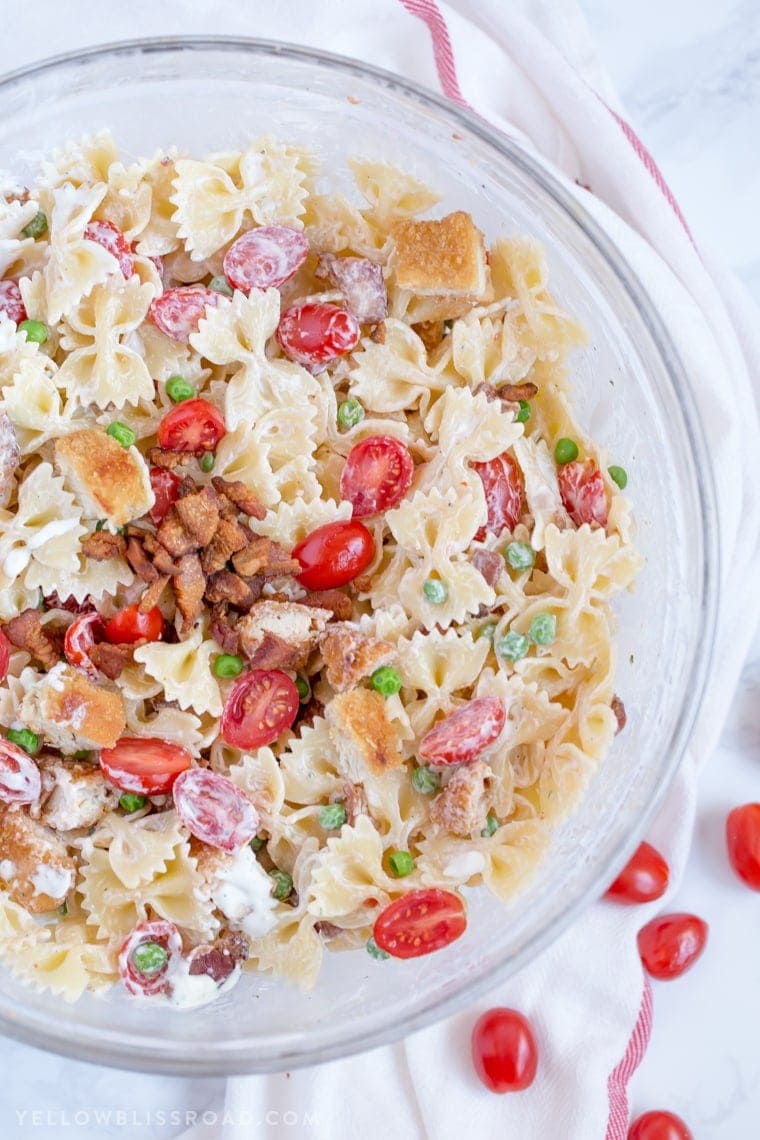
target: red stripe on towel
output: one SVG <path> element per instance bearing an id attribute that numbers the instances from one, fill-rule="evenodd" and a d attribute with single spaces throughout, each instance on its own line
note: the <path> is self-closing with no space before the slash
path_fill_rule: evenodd
<path id="1" fill-rule="evenodd" d="M 636 1024 L 623 1057 L 608 1078 L 609 1113 L 605 1140 L 626 1140 L 629 1125 L 628 1082 L 643 1058 L 651 1035 L 653 1004 L 652 991 L 649 981 L 645 979 L 642 1000 Z"/>

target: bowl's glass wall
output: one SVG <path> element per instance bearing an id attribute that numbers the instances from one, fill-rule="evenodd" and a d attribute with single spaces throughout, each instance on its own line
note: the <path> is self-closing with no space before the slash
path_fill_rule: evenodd
<path id="1" fill-rule="evenodd" d="M 287 1068 L 377 1044 L 431 1020 L 533 955 L 566 924 L 631 848 L 678 758 L 700 693 L 702 661 L 708 656 L 712 613 L 711 497 L 694 463 L 701 436 L 691 421 L 686 381 L 646 297 L 572 195 L 517 148 L 451 109 L 388 78 L 332 61 L 254 45 L 209 42 L 114 49 L 110 54 L 88 55 L 11 78 L 1 85 L 0 167 L 23 179 L 49 150 L 80 134 L 109 127 L 128 159 L 174 144 L 195 154 L 240 146 L 265 131 L 316 147 L 333 184 L 345 171 L 345 157 L 355 153 L 395 161 L 441 190 L 444 208 L 467 208 L 492 238 L 504 230 L 537 236 L 547 246 L 553 291 L 587 326 L 593 346 L 578 355 L 575 385 L 578 412 L 616 462 L 626 467 L 639 518 L 640 546 L 648 561 L 635 594 L 620 605 L 619 686 L 630 720 L 580 809 L 557 833 L 555 845 L 532 887 L 507 911 L 483 892 L 471 895 L 468 933 L 451 949 L 415 962 L 378 964 L 364 954 L 328 955 L 317 989 L 308 996 L 271 980 L 246 980 L 218 1005 L 191 1014 L 166 1014 L 117 997 L 85 1000 L 72 1007 L 23 987 L 0 971 L 0 1029 L 93 1060 L 157 1069 L 213 1072 Z"/>

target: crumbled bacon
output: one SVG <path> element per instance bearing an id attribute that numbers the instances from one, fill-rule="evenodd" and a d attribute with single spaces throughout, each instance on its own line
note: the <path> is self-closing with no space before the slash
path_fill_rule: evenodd
<path id="1" fill-rule="evenodd" d="M 394 647 L 389 643 L 362 635 L 347 623 L 330 625 L 321 640 L 321 650 L 326 669 L 326 678 L 336 691 L 341 692 L 357 684 L 361 679 L 370 675 L 378 668 L 393 659 Z"/>
<path id="2" fill-rule="evenodd" d="M 264 582 L 263 575 L 258 575 L 246 581 L 240 576 L 227 570 L 223 570 L 211 575 L 206 586 L 205 597 L 208 602 L 214 604 L 226 602 L 242 610 L 249 610 L 261 594 Z"/>
<path id="3" fill-rule="evenodd" d="M 381 266 L 367 258 L 348 256 L 337 257 L 330 253 L 323 253 L 320 257 L 315 272 L 316 276 L 329 281 L 342 293 L 346 309 L 354 315 L 361 324 L 368 324 L 381 321 L 388 315 L 388 303 L 387 290 Z"/>
<path id="4" fill-rule="evenodd" d="M 443 320 L 431 320 L 414 324 L 412 328 L 422 341 L 427 351 L 429 352 L 437 348 L 444 338 L 445 326 Z"/>
<path id="5" fill-rule="evenodd" d="M 250 488 L 240 481 L 230 481 L 218 476 L 212 479 L 212 485 L 217 492 L 227 498 L 242 514 L 262 521 L 266 515 L 266 509 L 261 503 Z"/>
<path id="6" fill-rule="evenodd" d="M 353 604 L 351 599 L 348 595 L 337 589 L 330 589 L 322 591 L 308 591 L 298 599 L 301 604 L 330 610 L 335 618 L 342 621 L 350 620 L 353 612 Z"/>
<path id="7" fill-rule="evenodd" d="M 164 575 L 157 578 L 150 584 L 141 597 L 139 604 L 139 609 L 141 613 L 147 613 L 157 606 L 169 580 L 169 575 Z"/>
<path id="8" fill-rule="evenodd" d="M 180 558 L 187 554 L 196 552 L 203 545 L 198 541 L 187 531 L 180 518 L 175 504 L 170 510 L 162 521 L 156 533 L 157 540 L 169 553 L 173 558 Z"/>
<path id="9" fill-rule="evenodd" d="M 242 550 L 248 543 L 252 533 L 233 519 L 222 518 L 214 537 L 202 552 L 202 566 L 205 573 L 210 575 L 225 568 L 227 563 L 235 553 Z"/>
<path id="10" fill-rule="evenodd" d="M 80 602 L 71 595 L 62 600 L 56 590 L 50 594 L 44 595 L 43 599 L 46 609 L 50 610 L 55 609 L 65 610 L 70 613 L 79 614 L 91 612 L 96 608 L 90 596 L 87 596 L 84 600 Z"/>
<path id="11" fill-rule="evenodd" d="M 107 677 L 112 680 L 116 680 L 121 674 L 126 665 L 131 661 L 134 646 L 126 644 L 116 645 L 105 642 L 98 642 L 90 649 L 88 656 L 95 666 Z"/>
<path id="12" fill-rule="evenodd" d="M 318 920 L 314 925 L 314 931 L 325 941 L 329 941 L 343 933 L 343 928 L 325 920 Z"/>
<path id="13" fill-rule="evenodd" d="M 316 720 L 324 716 L 324 705 L 313 696 L 306 704 L 301 705 L 294 728 L 297 736 L 303 727 L 312 727 Z"/>
<path id="14" fill-rule="evenodd" d="M 154 582 L 159 576 L 159 572 L 154 566 L 146 553 L 142 543 L 138 537 L 130 536 L 126 545 L 126 560 L 141 580 L 147 584 Z"/>
<path id="15" fill-rule="evenodd" d="M 627 721 L 627 715 L 623 701 L 616 695 L 612 698 L 611 707 L 617 721 L 617 727 L 616 734 L 621 732 L 625 728 Z"/>
<path id="16" fill-rule="evenodd" d="M 250 668 L 291 670 L 296 669 L 303 664 L 304 652 L 299 645 L 293 645 L 271 633 L 265 632 L 257 646 L 249 655 L 248 660 Z"/>
<path id="17" fill-rule="evenodd" d="M 144 550 L 151 555 L 154 568 L 162 575 L 173 576 L 179 573 L 179 562 L 175 561 L 166 549 L 158 543 L 155 537 L 151 535 L 146 535 L 142 540 Z"/>
<path id="18" fill-rule="evenodd" d="M 162 449 L 158 447 L 149 448 L 148 457 L 150 465 L 172 470 L 183 463 L 187 463 L 192 458 L 190 454 L 176 451 Z"/>
<path id="19" fill-rule="evenodd" d="M 504 559 L 500 554 L 484 549 L 480 549 L 475 552 L 471 560 L 473 565 L 481 574 L 489 586 L 494 587 L 498 581 L 505 567 Z"/>
<path id="20" fill-rule="evenodd" d="M 182 526 L 200 548 L 207 546 L 214 537 L 220 522 L 220 514 L 217 496 L 212 488 L 207 487 L 199 492 L 188 494 L 178 499 L 175 508 Z"/>
<path id="21" fill-rule="evenodd" d="M 538 391 L 537 384 L 530 382 L 525 382 L 521 384 L 504 384 L 497 387 L 483 382 L 475 388 L 475 394 L 484 393 L 489 401 L 499 400 L 505 403 L 518 403 L 522 401 L 528 401 L 534 398 Z"/>
<path id="22" fill-rule="evenodd" d="M 52 668 L 60 661 L 60 652 L 54 640 L 42 626 L 40 609 L 28 608 L 5 624 L 2 629 L 8 640 L 17 647 L 25 650 L 48 670 Z"/>
<path id="23" fill-rule="evenodd" d="M 128 545 L 121 534 L 113 534 L 105 530 L 93 532 L 82 539 L 82 553 L 88 558 L 94 561 L 104 561 L 124 555 Z"/>
<path id="24" fill-rule="evenodd" d="M 237 655 L 239 651 L 239 634 L 229 623 L 229 619 L 224 605 L 217 605 L 212 612 L 209 630 L 212 637 L 220 646 L 224 652 L 233 655 Z"/>
<path id="25" fill-rule="evenodd" d="M 182 619 L 179 631 L 181 637 L 185 636 L 193 627 L 203 609 L 203 600 L 206 583 L 205 577 L 201 568 L 201 561 L 197 554 L 187 554 L 180 561 L 180 573 L 172 579 L 177 607 Z"/>
<path id="26" fill-rule="evenodd" d="M 261 536 L 253 536 L 247 546 L 232 555 L 232 563 L 237 573 L 247 578 L 259 574 L 269 577 L 277 577 L 300 573 L 302 568 L 300 563 L 294 559 L 278 544 L 269 538 Z"/>
<path id="27" fill-rule="evenodd" d="M 201 945 L 193 949 L 188 956 L 190 975 L 209 975 L 218 985 L 227 980 L 237 967 L 249 957 L 249 943 L 247 937 L 240 932 L 229 931 L 213 943 Z"/>
<path id="28" fill-rule="evenodd" d="M 374 342 L 380 344 L 384 344 L 386 340 L 386 326 L 384 321 L 380 321 L 370 330 L 370 339 Z"/>

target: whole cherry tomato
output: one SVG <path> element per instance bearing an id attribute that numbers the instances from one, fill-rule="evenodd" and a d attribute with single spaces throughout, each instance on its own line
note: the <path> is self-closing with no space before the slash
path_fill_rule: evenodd
<path id="1" fill-rule="evenodd" d="M 157 606 L 145 613 L 141 612 L 138 604 L 132 604 L 120 610 L 104 623 L 104 635 L 111 644 L 133 644 L 143 639 L 149 642 L 157 641 L 162 638 L 165 626 L 163 615 Z"/>
<path id="2" fill-rule="evenodd" d="M 692 1133 L 681 1118 L 672 1113 L 665 1111 L 651 1111 L 642 1115 L 635 1120 L 628 1131 L 628 1140 L 693 1140 Z"/>
<path id="3" fill-rule="evenodd" d="M 400 441 L 393 436 L 380 435 L 365 438 L 355 445 L 348 454 L 340 479 L 340 492 L 342 499 L 352 502 L 354 518 L 370 517 L 394 507 L 400 502 L 410 487 L 414 473 L 414 464 L 409 449 Z"/>
<path id="4" fill-rule="evenodd" d="M 660 898 L 666 891 L 669 881 L 669 866 L 660 853 L 647 842 L 642 842 L 626 865 L 606 892 L 605 897 L 619 904 L 636 904 L 649 902 Z"/>
<path id="5" fill-rule="evenodd" d="M 102 749 L 100 753 L 100 766 L 107 780 L 120 790 L 145 795 L 161 795 L 170 791 L 179 774 L 189 768 L 192 760 L 191 754 L 181 746 L 158 739 L 143 737 L 136 738 L 122 737 L 112 749 Z"/>
<path id="6" fill-rule="evenodd" d="M 638 946 L 643 965 L 652 976 L 660 980 L 670 980 L 680 976 L 690 968 L 702 954 L 707 940 L 709 926 L 695 914 L 675 913 L 656 917 L 641 929 L 638 935 Z"/>
<path id="7" fill-rule="evenodd" d="M 152 467 L 150 471 L 150 480 L 155 499 L 154 505 L 150 510 L 150 516 L 153 522 L 158 525 L 164 518 L 173 504 L 178 500 L 181 481 L 179 476 L 164 468 Z"/>
<path id="8" fill-rule="evenodd" d="M 11 647 L 9 642 L 4 633 L 0 630 L 0 683 L 5 680 L 9 668 L 11 652 Z"/>
<path id="9" fill-rule="evenodd" d="M 374 921 L 373 935 L 377 946 L 393 957 L 406 959 L 423 955 L 439 950 L 459 938 L 466 930 L 466 916 L 463 901 L 457 894 L 440 889 L 428 888 L 409 892 L 389 904 Z"/>
<path id="10" fill-rule="evenodd" d="M 245 750 L 254 749 L 273 743 L 287 729 L 293 724 L 300 705 L 298 690 L 293 680 L 285 673 L 279 670 L 253 669 L 240 676 L 231 689 L 224 706 L 220 724 L 221 737 L 229 744 Z"/>
<path id="11" fill-rule="evenodd" d="M 507 530 L 512 531 L 519 521 L 523 511 L 524 489 L 524 481 L 521 469 L 513 457 L 506 453 L 489 461 L 471 464 L 479 476 L 483 485 L 487 508 L 487 519 L 485 527 L 481 527 L 474 536 L 476 541 L 483 541 L 488 533 L 497 536 Z"/>
<path id="12" fill-rule="evenodd" d="M 760 803 L 749 803 L 732 809 L 726 820 L 726 839 L 730 864 L 739 878 L 753 890 L 760 890 Z"/>
<path id="13" fill-rule="evenodd" d="M 160 422 L 157 433 L 158 445 L 165 450 L 196 454 L 214 450 L 226 433 L 226 427 L 223 417 L 214 405 L 201 397 L 184 401 L 172 408 Z"/>
<path id="14" fill-rule="evenodd" d="M 522 1014 L 510 1008 L 499 1007 L 487 1011 L 477 1021 L 471 1034 L 471 1050 L 473 1063 L 478 1076 L 484 1085 L 493 1092 L 501 1093 L 521 1091 L 529 1087 L 535 1078 L 538 1061 L 536 1041 L 530 1024 Z"/>
<path id="15" fill-rule="evenodd" d="M 325 590 L 345 585 L 363 572 L 372 562 L 376 550 L 372 535 L 360 521 L 348 520 L 325 524 L 309 534 L 293 548 L 292 556 L 301 563 L 302 572 L 297 576 L 302 585 L 311 590 Z"/>

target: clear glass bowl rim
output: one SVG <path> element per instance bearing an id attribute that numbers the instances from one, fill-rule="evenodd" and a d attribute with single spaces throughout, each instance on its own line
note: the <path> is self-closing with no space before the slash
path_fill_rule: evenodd
<path id="1" fill-rule="evenodd" d="M 599 898 L 617 870 L 625 864 L 657 811 L 684 756 L 706 686 L 717 624 L 720 572 L 715 483 L 705 434 L 681 357 L 641 281 L 604 230 L 545 164 L 474 112 L 402 76 L 349 57 L 284 42 L 249 37 L 207 36 L 140 37 L 58 54 L 0 75 L 0 94 L 37 75 L 65 72 L 93 58 L 117 57 L 138 52 L 147 54 L 216 50 L 247 53 L 256 58 L 283 57 L 360 77 L 402 95 L 412 104 L 433 111 L 477 137 L 534 179 L 593 245 L 633 303 L 663 362 L 697 455 L 704 460 L 695 466 L 703 533 L 703 593 L 697 604 L 703 619 L 702 649 L 692 658 L 689 691 L 669 741 L 663 746 L 667 757 L 656 793 L 642 808 L 632 829 L 619 843 L 611 858 L 587 878 L 583 891 L 576 893 L 559 920 L 526 942 L 518 953 L 507 958 L 497 970 L 469 977 L 452 996 L 430 1002 L 414 1015 L 367 1035 L 358 1027 L 326 1046 L 278 1057 L 278 1069 L 284 1070 L 325 1062 L 388 1044 L 452 1014 L 523 967 L 560 936 L 589 904 Z M 0 1015 L 0 1030 L 5 1036 L 76 1059 L 142 1071 L 147 1067 L 140 1045 L 126 1034 L 119 1046 L 104 1043 L 93 1032 L 88 1040 L 73 1040 L 63 1032 Z M 243 1057 L 226 1054 L 223 1047 L 215 1058 L 150 1056 L 151 1071 L 185 1075 L 208 1076 L 266 1070 L 260 1063 L 253 1071 Z"/>

